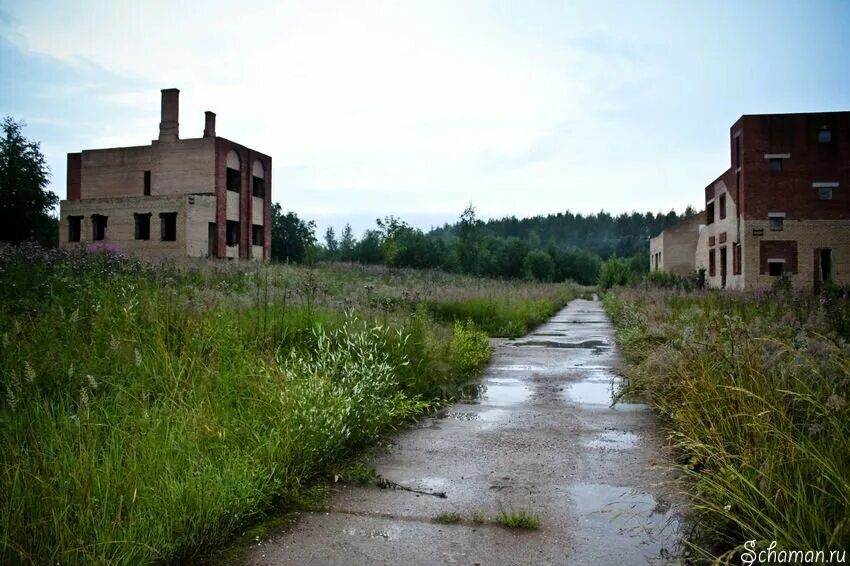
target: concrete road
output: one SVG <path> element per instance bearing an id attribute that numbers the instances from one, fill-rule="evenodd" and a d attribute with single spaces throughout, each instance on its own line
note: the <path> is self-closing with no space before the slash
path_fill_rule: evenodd
<path id="1" fill-rule="evenodd" d="M 249 547 L 241 562 L 252 565 L 315 564 L 618 564 L 669 563 L 676 550 L 678 520 L 670 505 L 663 467 L 668 463 L 655 416 L 643 405 L 623 404 L 610 407 L 618 359 L 611 325 L 598 301 L 575 300 L 533 333 L 517 340 L 499 340 L 485 374 L 471 390 L 471 396 L 396 436 L 388 452 L 377 457 L 374 466 L 383 477 L 402 486 L 428 492 L 445 492 L 445 498 L 377 487 L 339 486 L 330 498 L 330 513 L 305 513 L 291 529 Z M 501 512 L 533 511 L 541 519 L 538 531 L 511 530 L 491 523 L 477 524 L 471 519 L 477 514 L 492 517 Z M 457 524 L 440 524 L 434 519 L 445 513 L 458 513 L 464 520 Z"/>

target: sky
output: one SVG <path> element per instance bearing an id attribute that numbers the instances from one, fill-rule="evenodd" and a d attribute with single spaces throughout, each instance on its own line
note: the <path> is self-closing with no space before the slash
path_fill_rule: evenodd
<path id="1" fill-rule="evenodd" d="M 574 212 L 676 211 L 700 203 L 703 188 L 729 166 L 728 129 L 741 114 L 850 110 L 850 1 L 543 2 L 539 1 L 265 1 L 241 2 L 0 0 L 0 113 L 28 123 L 24 135 L 40 141 L 53 175 L 51 189 L 65 198 L 65 154 L 86 149 L 147 144 L 158 135 L 161 88 L 180 88 L 180 137 L 201 137 L 205 110 L 217 112 L 217 134 L 269 154 L 273 159 L 273 199 L 324 229 L 350 223 L 358 235 L 378 218 L 393 214 L 423 229 L 455 220 L 468 203 L 474 205 L 480 218 Z"/>

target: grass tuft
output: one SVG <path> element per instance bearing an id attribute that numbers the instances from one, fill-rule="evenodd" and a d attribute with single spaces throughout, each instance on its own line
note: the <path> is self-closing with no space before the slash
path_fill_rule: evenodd
<path id="1" fill-rule="evenodd" d="M 535 530 L 540 527 L 540 518 L 536 513 L 524 510 L 516 511 L 509 511 L 501 510 L 493 519 L 494 523 L 513 529 Z"/>
<path id="2" fill-rule="evenodd" d="M 441 524 L 456 524 L 461 522 L 462 518 L 460 514 L 453 512 L 446 512 L 438 515 L 434 518 L 434 522 Z"/>

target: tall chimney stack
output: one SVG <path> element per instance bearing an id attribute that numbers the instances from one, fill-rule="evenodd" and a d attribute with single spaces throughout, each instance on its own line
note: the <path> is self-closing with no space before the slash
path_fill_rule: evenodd
<path id="1" fill-rule="evenodd" d="M 213 111 L 205 111 L 205 126 L 204 130 L 203 137 L 215 137 L 216 135 L 215 131 L 216 115 Z"/>
<path id="2" fill-rule="evenodd" d="M 161 94 L 161 118 L 159 140 L 164 141 L 169 140 L 173 141 L 179 139 L 179 124 L 178 120 L 179 114 L 179 90 L 174 87 L 169 89 L 162 89 Z"/>

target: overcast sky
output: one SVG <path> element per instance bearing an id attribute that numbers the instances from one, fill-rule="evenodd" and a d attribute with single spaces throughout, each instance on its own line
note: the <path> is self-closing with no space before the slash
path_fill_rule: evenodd
<path id="1" fill-rule="evenodd" d="M 53 173 L 52 190 L 65 197 L 65 154 L 83 149 L 144 144 L 157 137 L 161 87 L 181 89 L 181 137 L 200 137 L 205 109 L 217 112 L 217 133 L 274 157 L 274 199 L 303 217 L 340 228 L 348 219 L 358 234 L 380 216 L 395 214 L 423 228 L 455 219 L 467 203 L 474 203 L 481 217 L 522 216 L 570 210 L 577 212 L 665 211 L 699 204 L 703 187 L 728 167 L 728 127 L 743 113 L 850 110 L 850 2 L 720 2 L 476 2 L 464 0 L 408 2 L 303 2 L 55 1 L 0 1 L 0 113 L 27 121 L 26 135 L 41 141 Z"/>

